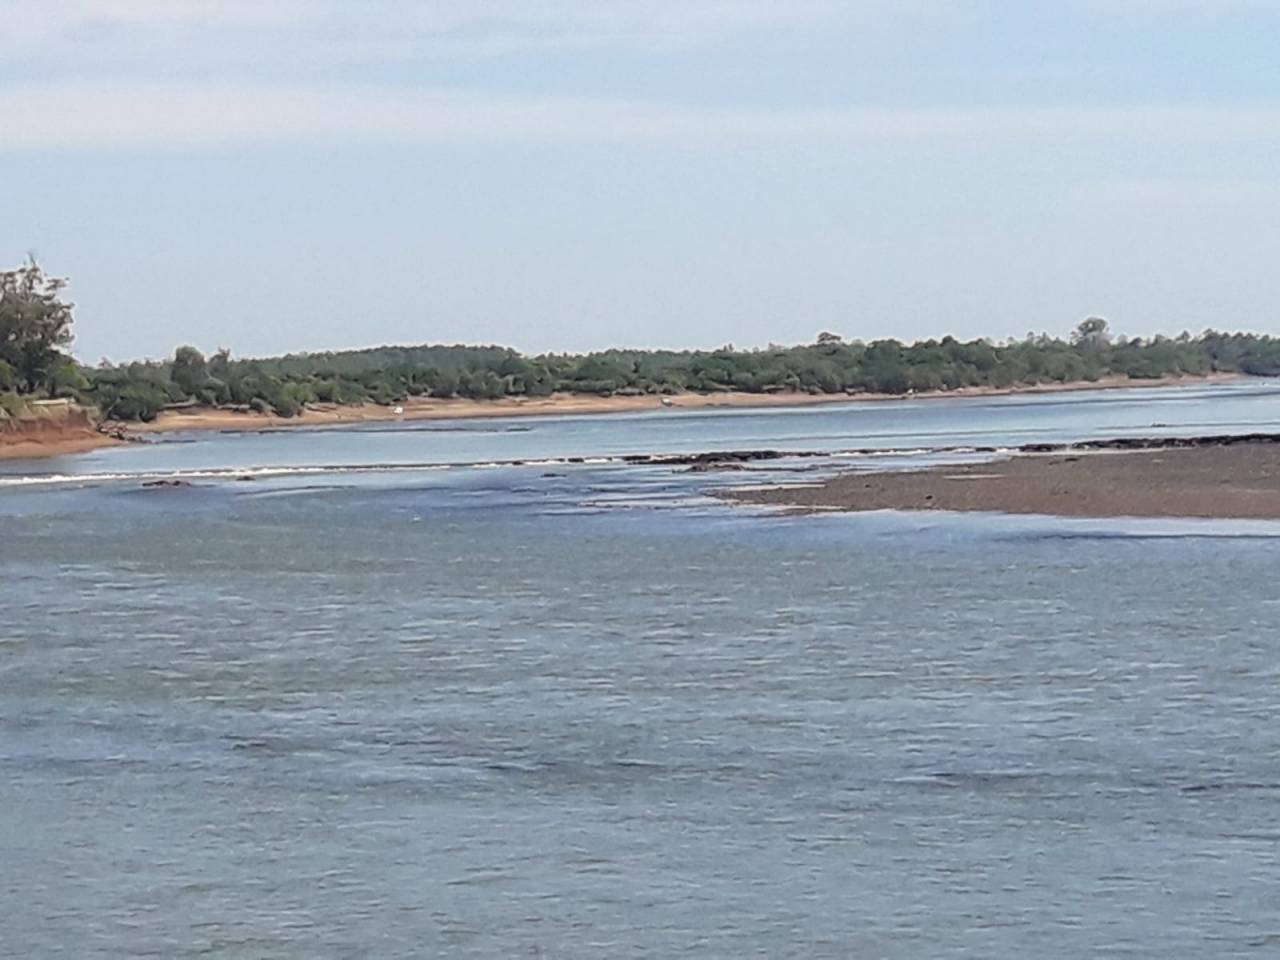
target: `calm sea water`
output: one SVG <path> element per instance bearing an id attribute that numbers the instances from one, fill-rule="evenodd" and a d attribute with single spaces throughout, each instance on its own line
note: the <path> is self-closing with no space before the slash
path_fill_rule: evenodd
<path id="1" fill-rule="evenodd" d="M 1275 956 L 1280 953 L 1280 588 L 1280 524 L 885 514 L 792 518 L 722 506 L 704 498 L 709 486 L 755 479 L 601 463 L 351 471 L 342 465 L 474 463 L 738 447 L 898 450 L 877 462 L 918 463 L 912 449 L 1133 433 L 1280 430 L 1280 392 L 1253 386 L 1005 401 L 885 404 L 766 413 L 685 414 L 204 437 L 3 469 L 0 521 L 0 955 L 18 957 L 744 957 Z M 784 481 L 864 459 L 774 464 L 758 478 Z M 144 489 L 139 478 L 195 470 L 195 487 Z M 222 468 L 259 477 L 249 484 L 208 473 Z"/>

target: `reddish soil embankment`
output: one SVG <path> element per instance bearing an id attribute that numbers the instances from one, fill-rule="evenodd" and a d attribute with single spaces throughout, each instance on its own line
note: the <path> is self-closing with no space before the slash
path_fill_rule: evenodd
<path id="1" fill-rule="evenodd" d="M 83 452 L 122 443 L 120 438 L 100 431 L 92 416 L 83 408 L 67 405 L 46 407 L 35 406 L 15 415 L 4 415 L 0 420 L 0 460 L 45 458 Z"/>

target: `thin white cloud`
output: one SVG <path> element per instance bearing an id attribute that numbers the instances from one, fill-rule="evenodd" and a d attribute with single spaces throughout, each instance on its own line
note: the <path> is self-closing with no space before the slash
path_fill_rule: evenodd
<path id="1" fill-rule="evenodd" d="M 1072 198 L 1077 206 L 1113 210 L 1122 208 L 1147 211 L 1156 210 L 1187 212 L 1205 209 L 1235 209 L 1269 215 L 1274 213 L 1273 207 L 1280 204 L 1280 183 L 1247 179 L 1217 179 L 1166 177 L 1105 180 L 1082 183 L 1073 190 Z"/>
<path id="2" fill-rule="evenodd" d="M 936 30 L 946 23 L 999 22 L 1020 5 L 1012 0 L 980 0 L 965 5 L 943 0 L 0 0 L 0 65 L 44 78 L 134 77 L 208 77 L 325 76 L 335 67 L 512 57 L 543 60 L 554 68 L 556 55 L 568 51 L 626 51 L 652 54 L 727 46 L 746 35 L 772 37 L 781 34 L 856 40 L 891 23 Z M 1116 20 L 1167 23 L 1173 18 L 1240 14 L 1273 25 L 1280 0 L 1061 0 L 1045 18 L 1098 26 Z"/>
<path id="3" fill-rule="evenodd" d="M 1280 6 L 1277 0 L 1086 0 L 1085 6 L 1099 14 L 1134 14 L 1150 16 L 1164 16 L 1175 13 L 1209 15 L 1217 15 L 1241 13 L 1275 13 Z"/>
<path id="4" fill-rule="evenodd" d="M 339 59 L 392 60 L 460 51 L 498 54 L 550 48 L 620 46 L 659 48 L 696 45 L 740 32 L 813 25 L 913 5 L 899 0 L 593 0 L 433 0 L 415 3 L 381 0 L 171 0 L 0 0 L 0 55 L 24 62 L 51 62 L 73 51 L 95 63 L 180 64 L 184 61 L 237 63 L 246 43 L 251 50 L 278 40 L 277 54 L 317 63 Z"/>
<path id="5" fill-rule="evenodd" d="M 715 47 L 726 50 L 748 35 L 770 43 L 779 36 L 848 41 L 851 58 L 866 37 L 909 36 L 919 27 L 938 32 L 947 22 L 968 26 L 988 18 L 996 23 L 1014 0 L 978 0 L 970 5 L 938 0 L 416 0 L 0 0 L 0 64 L 9 82 L 70 80 L 223 81 L 229 83 L 316 82 L 336 75 L 378 77 L 380 67 L 424 66 L 436 70 L 460 61 L 523 58 L 519 74 L 495 72 L 497 85 L 508 88 L 525 76 L 582 85 L 585 78 L 561 71 L 566 52 L 623 52 L 642 56 Z M 1096 25 L 1117 18 L 1149 18 L 1164 23 L 1179 15 L 1237 13 L 1270 17 L 1280 11 L 1280 0 L 1062 0 L 1052 16 Z"/>
<path id="6" fill-rule="evenodd" d="M 1189 107 L 899 109 L 895 108 L 801 109 L 706 109 L 664 104 L 567 97 L 528 97 L 406 88 L 348 87 L 321 88 L 212 84 L 76 84 L 0 88 L 0 149 L 159 146 L 301 140 L 411 142 L 435 141 L 644 142 L 691 146 L 743 142 L 826 143 L 946 142 L 949 146 L 1092 143 L 1211 144 L 1271 143 L 1280 140 L 1280 108 L 1223 108 Z"/>
<path id="7" fill-rule="evenodd" d="M 201 29 L 212 27 L 258 28 L 296 24 L 310 17 L 307 4 L 301 0 L 159 0 L 48 0 L 35 4 L 22 0 L 0 0 L 0 48 L 10 53 L 40 54 L 45 46 L 61 43 L 91 45 L 102 41 L 104 32 L 129 33 L 136 36 L 139 31 L 170 28 Z"/>

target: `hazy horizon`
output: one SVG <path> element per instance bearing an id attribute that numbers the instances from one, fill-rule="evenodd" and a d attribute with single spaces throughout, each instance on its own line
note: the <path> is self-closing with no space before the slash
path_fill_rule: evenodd
<path id="1" fill-rule="evenodd" d="M 62 0 L 39 5 L 0 0 L 0 219 L 0 266 L 15 266 L 31 251 L 52 274 L 69 277 L 78 310 L 76 355 L 89 362 L 168 356 L 179 343 L 255 357 L 396 343 L 494 343 L 530 352 L 583 352 L 636 343 L 666 350 L 808 342 L 822 329 L 853 339 L 1018 338 L 1031 329 L 1065 336 L 1084 316 L 1101 315 L 1130 337 L 1219 329 L 1280 333 L 1280 279 L 1272 265 L 1280 240 L 1280 76 L 1273 68 L 1280 4 L 1266 0 L 1070 0 L 1049 11 L 998 0 L 956 7 L 936 0 L 602 2 L 368 3 L 220 0 Z"/>

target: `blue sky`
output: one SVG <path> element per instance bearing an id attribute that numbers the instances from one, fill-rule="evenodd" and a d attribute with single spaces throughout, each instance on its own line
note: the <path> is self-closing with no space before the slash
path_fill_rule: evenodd
<path id="1" fill-rule="evenodd" d="M 71 277 L 81 358 L 159 356 L 186 342 L 245 355 L 399 342 L 502 342 L 531 351 L 629 346 L 749 346 L 808 340 L 823 329 L 854 337 L 1011 336 L 1038 329 L 1064 333 L 1086 315 L 1100 314 L 1131 335 L 1225 327 L 1280 332 L 1280 69 L 1280 2 L 1240 0 L 1061 0 L 1054 4 L 912 0 L 657 0 L 405 2 L 386 0 L 0 0 L 0 263 L 14 264 L 33 251 L 51 271 Z"/>

